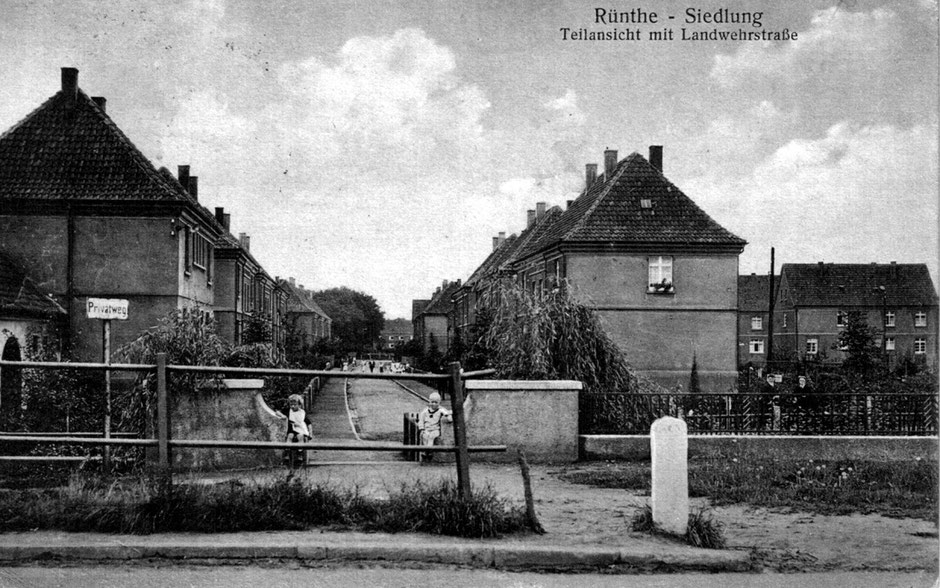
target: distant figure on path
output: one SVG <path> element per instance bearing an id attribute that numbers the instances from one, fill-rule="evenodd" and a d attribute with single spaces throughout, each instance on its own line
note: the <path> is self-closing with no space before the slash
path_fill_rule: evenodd
<path id="1" fill-rule="evenodd" d="M 418 420 L 418 426 L 421 436 L 421 444 L 427 446 L 432 446 L 436 444 L 441 435 L 441 422 L 452 423 L 452 415 L 451 411 L 440 406 L 441 398 L 440 394 L 435 392 L 430 395 L 428 399 L 428 406 L 419 413 Z M 433 453 L 426 453 L 422 455 L 424 460 L 433 460 Z"/>

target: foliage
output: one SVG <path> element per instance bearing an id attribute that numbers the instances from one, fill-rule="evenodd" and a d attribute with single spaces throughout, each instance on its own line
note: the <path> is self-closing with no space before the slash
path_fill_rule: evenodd
<path id="1" fill-rule="evenodd" d="M 270 315 L 256 315 L 252 314 L 247 319 L 245 323 L 241 338 L 243 345 L 260 344 L 269 344 L 273 343 L 273 330 Z"/>
<path id="2" fill-rule="evenodd" d="M 701 388 L 699 380 L 697 364 L 697 357 L 694 355 L 691 369 L 689 385 L 689 389 L 688 391 L 690 395 L 695 394 L 701 393 Z"/>
<path id="3" fill-rule="evenodd" d="M 418 368 L 425 371 L 434 372 L 439 372 L 444 361 L 444 357 L 440 350 L 436 336 L 432 333 L 428 333 L 428 350 L 420 356 L 417 365 Z"/>
<path id="4" fill-rule="evenodd" d="M 867 320 L 864 314 L 858 311 L 851 311 L 847 313 L 846 325 L 840 333 L 837 346 L 845 351 L 846 355 L 842 365 L 844 371 L 848 374 L 855 376 L 866 376 L 871 374 L 882 365 L 880 350 L 875 344 L 876 331 L 867 324 Z"/>
<path id="5" fill-rule="evenodd" d="M 706 509 L 703 508 L 690 513 L 685 537 L 686 543 L 692 546 L 708 549 L 723 549 L 726 545 L 726 540 L 723 533 L 723 526 L 720 522 L 716 521 L 713 517 Z"/>
<path id="6" fill-rule="evenodd" d="M 386 500 L 374 499 L 362 495 L 357 489 L 343 490 L 321 485 L 310 486 L 300 478 L 289 475 L 269 482 L 249 482 L 233 481 L 217 484 L 178 484 L 170 486 L 146 479 L 117 480 L 85 476 L 73 478 L 68 487 L 56 490 L 0 492 L 0 520 L 6 521 L 4 531 L 51 529 L 73 531 L 144 534 L 166 532 L 193 532 L 208 533 L 275 530 L 296 530 L 328 526 L 389 532 L 416 531 L 465 537 L 496 537 L 506 533 L 522 532 L 525 528 L 524 513 L 496 495 L 490 487 L 475 490 L 470 501 L 463 501 L 453 482 L 445 481 L 433 486 L 418 482 L 404 486 Z"/>
<path id="7" fill-rule="evenodd" d="M 166 353 L 166 364 L 183 365 L 198 365 L 219 366 L 230 355 L 230 346 L 216 333 L 212 315 L 197 309 L 180 309 L 170 313 L 159 321 L 157 327 L 143 334 L 118 350 L 117 355 L 123 363 L 155 364 L 158 353 Z M 120 421 L 126 430 L 155 431 L 156 399 L 155 374 L 140 374 L 133 387 L 124 391 L 119 400 L 122 409 Z M 170 378 L 168 383 L 170 395 L 174 395 L 183 390 L 193 390 L 206 378 L 195 374 L 183 373 Z"/>
<path id="8" fill-rule="evenodd" d="M 485 350 L 489 367 L 496 368 L 499 377 L 521 379 L 568 379 L 582 381 L 587 392 L 617 391 L 638 391 L 639 382 L 636 375 L 628 365 L 622 353 L 604 331 L 592 309 L 573 300 L 567 293 L 568 288 L 557 288 L 543 295 L 531 294 L 515 283 L 503 283 L 481 298 L 482 312 L 481 317 L 489 323 L 487 328 L 470 347 L 478 352 Z"/>
<path id="9" fill-rule="evenodd" d="M 341 349 L 345 352 L 361 352 L 374 349 L 379 341 L 385 320 L 383 313 L 374 297 L 347 287 L 341 287 L 313 292 L 313 298 L 332 321 L 332 335 L 339 340 Z"/>

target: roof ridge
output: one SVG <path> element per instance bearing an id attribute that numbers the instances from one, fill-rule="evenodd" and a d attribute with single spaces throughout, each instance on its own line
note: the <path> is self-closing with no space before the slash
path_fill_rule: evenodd
<path id="1" fill-rule="evenodd" d="M 640 154 L 634 151 L 620 162 L 615 169 L 615 172 L 610 179 L 606 181 L 601 193 L 596 197 L 594 201 L 575 223 L 566 232 L 559 236 L 559 240 L 564 239 L 578 230 L 583 227 L 587 220 L 610 192 L 612 188 L 623 174 L 628 166 L 628 162 L 636 156 L 642 158 Z M 584 191 L 586 195 L 589 188 Z"/>

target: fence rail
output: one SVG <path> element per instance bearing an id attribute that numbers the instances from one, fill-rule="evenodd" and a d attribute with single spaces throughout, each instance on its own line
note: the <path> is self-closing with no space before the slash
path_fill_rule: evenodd
<path id="1" fill-rule="evenodd" d="M 809 435 L 883 435 L 932 436 L 938 434 L 938 397 L 934 394 L 866 394 L 861 393 L 813 394 L 638 394 L 616 393 L 588 394 L 582 393 L 580 397 L 580 429 L 582 434 L 648 434 L 653 421 L 663 416 L 684 418 L 690 433 L 702 434 Z"/>
<path id="2" fill-rule="evenodd" d="M 64 444 L 79 445 L 157 447 L 157 470 L 167 477 L 172 477 L 171 448 L 178 447 L 210 448 L 369 451 L 426 451 L 455 453 L 456 459 L 458 488 L 464 498 L 470 499 L 469 452 L 506 452 L 506 446 L 500 445 L 471 447 L 467 445 L 465 424 L 462 409 L 464 379 L 492 375 L 493 369 L 465 374 L 461 373 L 459 362 L 451 363 L 449 374 L 421 374 L 401 373 L 391 374 L 355 373 L 327 370 L 278 369 L 213 366 L 193 366 L 167 365 L 165 353 L 157 354 L 157 364 L 136 364 L 0 361 L 0 379 L 6 369 L 69 369 L 111 371 L 156 372 L 156 438 L 151 439 L 73 436 L 23 435 L 10 434 L 0 435 L 0 443 Z M 170 419 L 168 407 L 168 377 L 174 373 L 229 374 L 267 376 L 304 376 L 318 379 L 305 392 L 308 397 L 318 391 L 321 377 L 335 377 L 363 379 L 438 381 L 445 383 L 455 403 L 454 414 L 455 445 L 427 447 L 382 443 L 304 443 L 179 439 L 170 439 Z"/>

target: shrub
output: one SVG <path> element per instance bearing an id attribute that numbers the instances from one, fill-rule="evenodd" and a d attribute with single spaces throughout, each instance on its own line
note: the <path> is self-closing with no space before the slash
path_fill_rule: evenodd
<path id="1" fill-rule="evenodd" d="M 697 511 L 690 513 L 685 539 L 688 544 L 697 547 L 709 549 L 723 549 L 726 545 L 726 541 L 723 534 L 723 525 L 715 520 L 704 508 Z"/>

